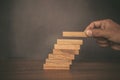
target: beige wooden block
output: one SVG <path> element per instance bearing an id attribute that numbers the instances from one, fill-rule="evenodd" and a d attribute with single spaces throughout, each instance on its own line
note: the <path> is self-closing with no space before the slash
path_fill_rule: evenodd
<path id="1" fill-rule="evenodd" d="M 60 64 L 48 63 L 46 65 L 46 63 L 42 66 L 50 66 L 63 67 L 70 67 L 70 65 L 66 64 Z"/>
<path id="2" fill-rule="evenodd" d="M 58 57 L 54 57 L 50 56 L 49 58 L 48 56 L 48 59 L 52 59 L 61 60 L 70 60 L 70 59 Z"/>
<path id="3" fill-rule="evenodd" d="M 82 45 L 83 44 L 83 40 L 71 39 L 57 39 L 57 44 L 71 44 L 75 45 L 73 44 L 78 45 Z"/>
<path id="4" fill-rule="evenodd" d="M 54 63 L 59 64 L 57 63 L 61 64 L 65 64 L 63 63 L 68 64 L 70 64 L 71 66 L 72 62 L 71 60 L 64 60 L 60 59 L 62 60 L 58 59 L 46 59 L 46 63 Z"/>
<path id="5" fill-rule="evenodd" d="M 55 56 L 52 55 L 48 56 L 48 59 L 58 59 L 61 60 L 59 59 L 66 60 L 73 60 L 75 59 L 65 58 L 67 57 Z"/>
<path id="6" fill-rule="evenodd" d="M 50 57 L 52 58 L 48 58 L 46 59 L 53 60 L 59 60 L 68 61 L 68 62 L 72 61 L 72 60 L 64 58 L 60 59 L 62 58 L 58 59 L 60 58 L 54 58 Z"/>
<path id="7" fill-rule="evenodd" d="M 75 50 L 63 49 L 53 49 L 53 54 L 65 54 L 72 55 L 70 54 L 74 55 L 78 55 L 79 54 L 79 50 Z"/>
<path id="8" fill-rule="evenodd" d="M 70 68 L 64 68 L 52 67 L 46 67 L 45 65 L 44 70 L 70 70 Z"/>
<path id="9" fill-rule="evenodd" d="M 64 58 L 72 60 L 74 59 L 74 56 L 71 57 L 62 55 L 60 54 L 49 54 L 48 58 L 51 57 L 62 58 L 60 59 Z"/>
<path id="10" fill-rule="evenodd" d="M 63 32 L 63 36 L 66 37 L 87 37 L 86 33 L 84 32 Z"/>
<path id="11" fill-rule="evenodd" d="M 70 70 L 70 68 L 68 68 L 56 67 L 46 66 L 42 69 L 47 70 Z"/>
<path id="12" fill-rule="evenodd" d="M 48 65 L 44 64 L 43 67 L 44 70 L 69 70 L 70 68 L 70 66 L 60 66 Z"/>
<path id="13" fill-rule="evenodd" d="M 52 53 L 55 55 L 59 55 L 63 56 L 67 58 L 74 59 L 75 57 L 75 55 L 73 54 L 61 53 Z"/>
<path id="14" fill-rule="evenodd" d="M 45 65 L 46 64 L 53 65 L 67 65 L 65 66 L 69 65 L 70 67 L 71 64 L 67 62 L 59 62 L 55 61 L 57 62 L 46 61 Z"/>
<path id="15" fill-rule="evenodd" d="M 55 44 L 54 47 L 54 49 L 66 49 L 79 50 L 80 49 L 80 45 L 69 45 L 59 44 Z"/>

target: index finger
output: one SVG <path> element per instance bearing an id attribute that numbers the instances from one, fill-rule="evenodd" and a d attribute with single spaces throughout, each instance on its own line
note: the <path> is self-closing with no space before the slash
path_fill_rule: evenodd
<path id="1" fill-rule="evenodd" d="M 91 30 L 97 28 L 101 28 L 102 24 L 102 21 L 95 21 L 91 23 L 90 23 L 85 30 L 86 31 L 87 30 Z"/>
<path id="2" fill-rule="evenodd" d="M 84 32 L 90 37 L 94 36 L 91 34 L 93 33 L 92 30 L 95 29 L 102 29 L 103 21 L 104 20 L 99 20 L 101 21 L 95 21 L 88 25 Z"/>

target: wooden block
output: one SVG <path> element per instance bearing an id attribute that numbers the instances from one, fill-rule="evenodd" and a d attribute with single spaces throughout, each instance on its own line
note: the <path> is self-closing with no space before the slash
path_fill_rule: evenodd
<path id="1" fill-rule="evenodd" d="M 52 53 L 55 55 L 59 55 L 65 57 L 69 59 L 75 59 L 75 55 L 71 54 L 61 53 L 63 54 L 57 53 Z"/>
<path id="2" fill-rule="evenodd" d="M 59 64 L 63 63 L 61 64 L 66 63 L 67 63 L 71 65 L 72 63 L 72 61 L 71 60 L 67 60 L 57 59 L 46 59 L 46 63 L 61 63 Z"/>
<path id="3" fill-rule="evenodd" d="M 60 64 L 48 63 L 46 65 L 46 63 L 42 66 L 49 66 L 62 67 L 67 67 L 67 68 L 71 66 L 67 64 Z"/>
<path id="4" fill-rule="evenodd" d="M 69 58 L 74 59 L 75 57 L 75 55 L 74 54 L 66 53 L 60 52 L 62 53 L 58 52 L 55 52 L 57 51 L 53 50 L 53 54 L 58 55 L 62 55 Z"/>
<path id="5" fill-rule="evenodd" d="M 57 39 L 57 44 L 71 44 L 75 45 L 73 44 L 78 45 L 82 45 L 83 44 L 83 40 L 71 39 Z"/>
<path id="6" fill-rule="evenodd" d="M 63 49 L 53 49 L 53 54 L 65 54 L 72 55 L 70 54 L 75 55 L 73 54 L 78 55 L 79 54 L 79 50 L 75 50 Z"/>
<path id="7" fill-rule="evenodd" d="M 46 67 L 46 66 L 42 69 L 47 70 L 70 70 L 70 68 L 64 68 L 52 67 L 48 67 L 50 66 Z"/>
<path id="8" fill-rule="evenodd" d="M 62 58 L 60 59 L 64 58 L 72 60 L 74 59 L 74 56 L 70 57 L 72 56 L 68 57 L 70 56 L 66 56 L 59 54 L 49 54 L 48 58 L 49 57 L 51 57 Z"/>
<path id="9" fill-rule="evenodd" d="M 67 57 L 61 56 L 57 55 L 59 56 L 55 55 L 50 55 L 49 54 L 48 59 L 57 59 L 61 60 L 59 59 L 66 60 L 75 60 Z"/>
<path id="10" fill-rule="evenodd" d="M 71 62 L 71 60 L 70 59 L 66 59 L 62 58 L 64 59 L 60 59 L 50 58 L 45 59 L 48 60 L 46 59 L 51 60 L 61 60 Z"/>
<path id="11" fill-rule="evenodd" d="M 44 64 L 43 67 L 43 69 L 48 70 L 69 70 L 70 68 L 71 67 L 65 66 L 56 66 L 48 65 Z"/>
<path id="12" fill-rule="evenodd" d="M 59 44 L 55 44 L 54 47 L 54 49 L 66 49 L 79 50 L 80 49 L 80 45 L 65 45 Z"/>
<path id="13" fill-rule="evenodd" d="M 69 65 L 70 67 L 71 64 L 67 62 L 59 62 L 55 61 L 57 62 L 53 61 L 55 62 L 48 61 L 47 60 L 45 64 L 54 65 L 64 65 L 68 66 Z"/>
<path id="14" fill-rule="evenodd" d="M 70 68 L 68 68 L 56 67 L 46 66 L 42 69 L 47 70 L 70 70 Z"/>
<path id="15" fill-rule="evenodd" d="M 63 36 L 66 37 L 86 37 L 88 36 L 84 33 L 86 32 L 63 32 Z"/>

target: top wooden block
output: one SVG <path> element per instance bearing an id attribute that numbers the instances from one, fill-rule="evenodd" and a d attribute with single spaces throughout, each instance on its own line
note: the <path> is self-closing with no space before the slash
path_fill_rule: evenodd
<path id="1" fill-rule="evenodd" d="M 86 37 L 88 36 L 84 33 L 86 32 L 63 32 L 63 37 Z"/>

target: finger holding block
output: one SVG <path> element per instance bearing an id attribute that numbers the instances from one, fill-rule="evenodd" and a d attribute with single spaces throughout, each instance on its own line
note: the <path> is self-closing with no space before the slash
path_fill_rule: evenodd
<path id="1" fill-rule="evenodd" d="M 85 32 L 69 32 L 65 31 L 67 32 L 63 32 L 63 37 L 88 37 Z"/>

